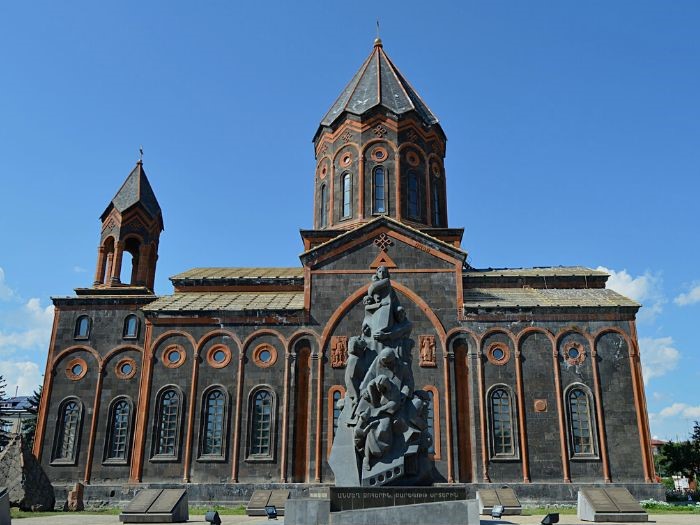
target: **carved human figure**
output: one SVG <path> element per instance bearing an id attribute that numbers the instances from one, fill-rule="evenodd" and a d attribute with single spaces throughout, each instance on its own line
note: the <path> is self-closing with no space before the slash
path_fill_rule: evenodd
<path id="1" fill-rule="evenodd" d="M 382 457 L 386 451 L 391 448 L 395 431 L 403 431 L 405 424 L 400 418 L 394 418 L 402 405 L 402 395 L 395 383 L 385 375 L 379 375 L 370 381 L 362 394 L 362 399 L 365 403 L 360 406 L 365 408 L 359 414 L 359 423 L 355 430 L 355 440 L 356 446 L 363 455 L 363 469 L 370 470 L 373 458 Z"/>
<path id="2" fill-rule="evenodd" d="M 430 336 L 420 336 L 420 365 L 425 366 L 435 365 L 435 344 L 434 337 Z"/>

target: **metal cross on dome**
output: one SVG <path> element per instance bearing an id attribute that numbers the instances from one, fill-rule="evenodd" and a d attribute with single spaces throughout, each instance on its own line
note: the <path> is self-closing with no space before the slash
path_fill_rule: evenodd
<path id="1" fill-rule="evenodd" d="M 376 246 L 381 250 L 386 252 L 389 246 L 393 245 L 393 241 L 390 239 L 386 233 L 382 233 L 373 241 Z"/>

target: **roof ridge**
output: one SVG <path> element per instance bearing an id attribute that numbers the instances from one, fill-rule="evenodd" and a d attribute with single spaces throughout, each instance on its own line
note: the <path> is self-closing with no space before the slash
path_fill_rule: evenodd
<path id="1" fill-rule="evenodd" d="M 384 52 L 382 47 L 381 52 L 389 65 L 389 70 L 396 79 L 399 86 L 405 95 L 408 102 L 411 106 L 414 111 L 417 111 L 417 109 L 411 98 L 410 94 L 408 93 L 403 85 L 402 79 L 403 77 L 398 70 L 398 69 L 393 63 L 386 52 Z"/>

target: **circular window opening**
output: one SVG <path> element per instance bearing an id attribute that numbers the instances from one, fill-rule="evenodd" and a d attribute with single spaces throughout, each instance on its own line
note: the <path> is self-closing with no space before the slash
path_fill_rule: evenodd
<path id="1" fill-rule="evenodd" d="M 342 157 L 342 162 L 343 166 L 346 166 L 350 164 L 352 160 L 352 158 L 350 154 L 347 154 Z"/>
<path id="2" fill-rule="evenodd" d="M 568 352 L 568 356 L 573 359 L 575 359 L 579 357 L 580 353 L 578 349 L 576 348 L 570 348 Z"/>
<path id="3" fill-rule="evenodd" d="M 214 368 L 224 368 L 229 364 L 232 358 L 231 350 L 225 344 L 215 344 L 206 352 L 206 360 L 209 365 Z"/>
<path id="4" fill-rule="evenodd" d="M 84 377 L 87 371 L 87 363 L 81 358 L 75 358 L 68 362 L 65 369 L 66 376 L 71 380 L 76 381 Z"/>
<path id="5" fill-rule="evenodd" d="M 125 357 L 118 362 L 115 368 L 115 373 L 118 378 L 123 379 L 129 379 L 135 375 L 136 371 L 136 364 L 135 360 L 129 357 Z"/>
<path id="6" fill-rule="evenodd" d="M 265 343 L 256 347 L 252 354 L 253 360 L 257 366 L 265 368 L 274 365 L 277 359 L 277 352 L 275 348 L 269 344 Z"/>
<path id="7" fill-rule="evenodd" d="M 502 343 L 492 343 L 488 348 L 486 352 L 486 357 L 489 362 L 498 366 L 502 366 L 508 363 L 510 359 L 510 351 L 506 345 Z"/>
<path id="8" fill-rule="evenodd" d="M 184 349 L 179 345 L 173 345 L 164 351 L 162 358 L 164 365 L 169 368 L 176 368 L 182 365 L 185 361 L 185 354 Z"/>
<path id="9" fill-rule="evenodd" d="M 380 151 L 377 151 L 375 155 L 377 159 L 381 159 L 384 158 L 384 154 L 383 151 L 379 150 Z"/>

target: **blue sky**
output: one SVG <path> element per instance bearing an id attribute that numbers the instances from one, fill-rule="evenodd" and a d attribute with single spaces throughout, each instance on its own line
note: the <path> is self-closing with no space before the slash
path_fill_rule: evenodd
<path id="1" fill-rule="evenodd" d="M 52 316 L 49 297 L 70 295 L 73 288 L 92 284 L 99 233 L 98 218 L 138 158 L 139 144 L 145 146 L 144 166 L 163 210 L 166 229 L 161 239 L 156 292 L 170 293 L 169 276 L 195 266 L 295 266 L 302 247 L 297 229 L 311 227 L 314 162 L 311 140 L 320 119 L 370 51 L 378 16 L 386 51 L 438 116 L 449 139 L 446 160 L 449 224 L 466 228 L 464 243 L 474 267 L 580 265 L 611 270 L 611 286 L 644 304 L 638 323 L 653 435 L 663 438 L 685 438 L 694 420 L 700 420 L 697 326 L 700 319 L 700 254 L 698 210 L 700 163 L 700 3 L 695 1 L 488 1 L 476 2 L 86 2 L 5 2 L 0 4 L 0 367 L 12 392 L 29 393 L 42 378 Z"/>

